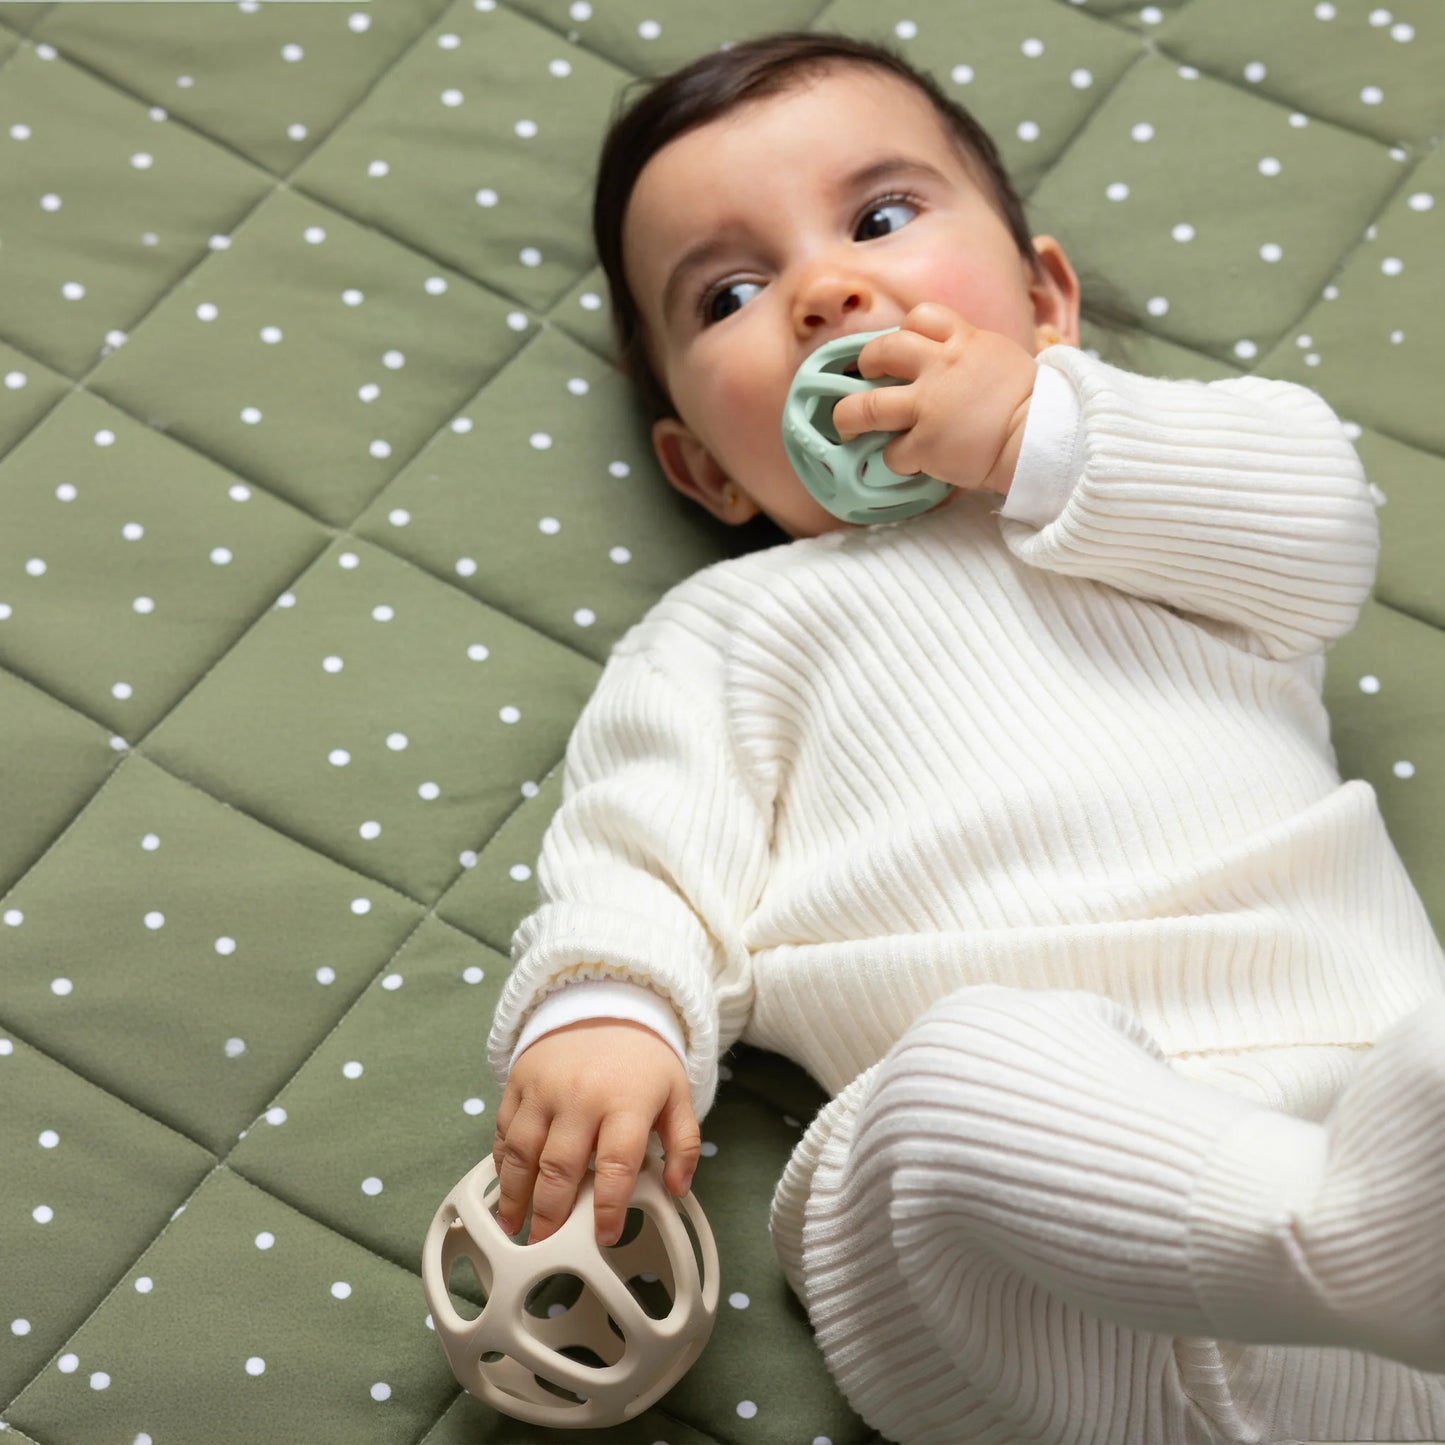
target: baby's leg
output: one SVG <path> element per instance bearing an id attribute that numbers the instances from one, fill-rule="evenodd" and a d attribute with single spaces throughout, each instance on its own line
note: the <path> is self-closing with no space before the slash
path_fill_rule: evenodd
<path id="1" fill-rule="evenodd" d="M 813 1322 L 848 1338 L 846 1278 L 886 1254 L 900 1274 L 896 1329 L 922 1322 L 933 1341 L 952 1341 L 971 1390 L 994 1374 L 979 1400 L 1019 1386 L 1013 1345 L 1052 1357 L 1058 1393 L 1118 1421 L 1151 1410 L 1171 1440 L 1210 1439 L 1209 1424 L 1244 1429 L 1230 1398 L 1227 1341 L 1330 1346 L 1392 1357 L 1370 1362 L 1383 1398 L 1408 1400 L 1409 1419 L 1382 1402 L 1393 1427 L 1354 1438 L 1425 1439 L 1445 1418 L 1445 1380 L 1426 1380 L 1415 1371 L 1445 1371 L 1445 1001 L 1438 1000 L 1388 1031 L 1362 1062 L 1322 1125 L 1279 1113 L 1179 1074 L 1128 1011 L 1098 994 L 965 988 L 934 1004 L 874 1070 L 855 1100 L 846 1141 L 818 1171 L 805 1232 Z M 1036 1286 L 1026 1325 L 1019 1292 L 989 1293 L 1001 1269 Z M 1037 1326 L 1058 1300 L 1070 1305 L 1070 1328 L 1042 1345 Z M 1126 1326 L 1106 1347 L 1083 1326 L 1090 1319 Z M 1136 1403 L 1087 1399 L 1100 1389 L 1139 1391 Z M 887 1252 L 846 1231 L 885 1231 Z M 1213 1363 L 1219 1398 L 1199 1398 Z M 1124 1348 L 1137 1351 L 1133 1364 L 1100 1354 Z M 1193 1368 L 1193 1399 L 1178 1376 Z"/>

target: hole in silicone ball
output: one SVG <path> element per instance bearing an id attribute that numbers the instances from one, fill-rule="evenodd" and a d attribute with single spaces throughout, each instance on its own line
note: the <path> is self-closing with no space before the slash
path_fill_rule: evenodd
<path id="1" fill-rule="evenodd" d="M 558 1305 L 568 1310 L 578 1301 L 585 1287 L 583 1281 L 575 1275 L 559 1273 L 547 1277 L 538 1283 L 524 1300 L 524 1309 L 534 1317 L 547 1318 L 551 1316 Z"/>
<path id="2" fill-rule="evenodd" d="M 462 1319 L 470 1321 L 479 1317 L 488 1300 L 488 1292 L 476 1269 L 475 1263 L 468 1254 L 460 1253 L 452 1259 L 447 1273 L 448 1289 L 453 1305 Z"/>

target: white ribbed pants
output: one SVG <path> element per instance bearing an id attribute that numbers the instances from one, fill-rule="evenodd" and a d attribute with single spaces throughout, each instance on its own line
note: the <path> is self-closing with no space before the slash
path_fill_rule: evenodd
<path id="1" fill-rule="evenodd" d="M 1281 1112 L 1183 1073 L 1125 1007 L 1099 994 L 975 985 L 955 991 L 929 1008 L 888 1053 L 819 1112 L 793 1156 L 773 1202 L 773 1240 L 840 1390 L 872 1428 L 901 1445 L 1212 1445 L 1218 1442 L 1445 1441 L 1445 997 L 1431 1001 L 1358 1054 L 1320 1123 Z"/>

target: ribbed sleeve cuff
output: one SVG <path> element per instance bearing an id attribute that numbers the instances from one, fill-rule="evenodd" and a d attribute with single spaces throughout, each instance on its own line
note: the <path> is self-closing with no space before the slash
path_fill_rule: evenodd
<path id="1" fill-rule="evenodd" d="M 1219 1138 L 1195 1184 L 1189 1206 L 1189 1268 L 1199 1301 L 1220 1337 L 1237 1341 L 1294 1340 L 1305 1343 L 1312 1324 L 1326 1330 L 1327 1305 L 1311 1293 L 1308 1272 L 1292 1229 L 1322 1185 L 1326 1166 L 1327 1134 L 1319 1124 L 1274 1111 L 1258 1110 L 1243 1115 Z"/>
<path id="2" fill-rule="evenodd" d="M 695 1115 L 700 1121 L 711 1107 L 717 1089 L 718 1013 L 711 985 L 711 960 L 705 933 L 683 936 L 645 917 L 592 903 L 557 902 L 543 906 L 523 920 L 511 942 L 515 963 L 498 1003 L 488 1043 L 488 1062 L 500 1084 L 505 1085 L 519 1038 L 542 998 L 570 983 L 585 979 L 621 980 L 649 987 L 666 998 L 682 1026 L 686 1044 L 685 1060 Z"/>

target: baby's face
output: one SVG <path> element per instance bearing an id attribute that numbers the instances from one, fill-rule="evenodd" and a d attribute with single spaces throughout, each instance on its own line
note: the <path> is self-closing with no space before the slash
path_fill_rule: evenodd
<path id="1" fill-rule="evenodd" d="M 1045 326 L 1077 345 L 1078 286 L 1068 262 L 1052 237 L 1034 237 L 1048 275 L 1035 282 L 1006 225 L 960 157 L 928 100 L 900 77 L 846 63 L 806 84 L 746 106 L 672 141 L 651 158 L 638 177 L 623 223 L 625 270 L 645 326 L 654 365 L 679 414 L 654 426 L 653 444 L 671 483 L 724 520 L 741 523 L 763 511 L 793 539 L 849 528 L 810 496 L 788 461 L 780 431 L 784 401 L 798 366 L 811 352 L 837 336 L 896 327 L 913 307 L 926 300 L 943 303 L 976 327 L 997 331 L 1037 354 Z M 702 241 L 718 247 L 701 265 L 676 273 L 683 259 Z M 857 174 L 886 160 L 909 163 L 868 177 Z M 739 500 L 726 506 L 729 487 Z"/>

